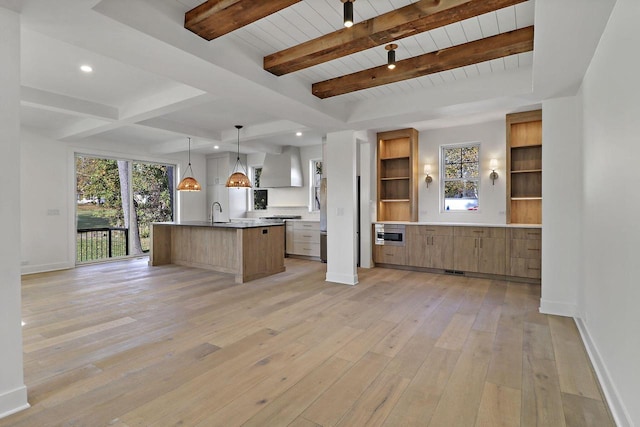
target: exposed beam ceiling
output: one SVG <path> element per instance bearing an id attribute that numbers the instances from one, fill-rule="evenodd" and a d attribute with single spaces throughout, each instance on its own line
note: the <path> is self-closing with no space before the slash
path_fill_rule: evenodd
<path id="1" fill-rule="evenodd" d="M 264 57 L 264 69 L 279 76 L 303 69 L 407 37 L 520 3 L 527 0 L 421 0 L 411 4 L 357 24 L 350 28 L 345 28 Z"/>
<path id="2" fill-rule="evenodd" d="M 478 63 L 533 50 L 534 27 L 532 26 L 524 28 L 418 56 L 396 62 L 395 70 L 390 70 L 384 65 L 312 84 L 312 93 L 316 96 L 323 99 L 356 91 L 401 81 Z"/>
<path id="3" fill-rule="evenodd" d="M 243 0 L 209 0 L 185 13 L 185 22 L 184 27 L 207 40 L 211 40 L 240 28 L 297 3 L 302 0 L 271 0 L 267 1 Z"/>

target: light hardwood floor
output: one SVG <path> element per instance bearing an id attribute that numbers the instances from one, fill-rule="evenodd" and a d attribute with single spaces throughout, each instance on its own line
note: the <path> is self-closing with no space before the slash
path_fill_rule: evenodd
<path id="1" fill-rule="evenodd" d="M 45 426 L 421 426 L 613 426 L 612 422 L 572 319 L 538 314 L 540 286 L 378 268 L 359 271 L 360 284 L 353 287 L 324 282 L 325 264 L 289 258 L 284 273 L 237 286 L 231 275 L 177 266 L 148 267 L 145 259 L 141 259 L 23 277 L 23 303 L 25 379 L 32 408 L 1 420 L 0 427 Z"/>

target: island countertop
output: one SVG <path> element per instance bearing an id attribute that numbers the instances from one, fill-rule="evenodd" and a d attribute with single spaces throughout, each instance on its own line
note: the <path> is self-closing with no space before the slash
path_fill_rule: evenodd
<path id="1" fill-rule="evenodd" d="M 186 221 L 164 222 L 158 222 L 153 224 L 162 225 L 200 227 L 223 228 L 232 228 L 237 229 L 256 228 L 276 226 L 284 226 L 285 222 L 280 222 L 269 220 L 256 220 L 249 219 L 245 220 L 234 220 L 227 222 L 194 221 Z"/>

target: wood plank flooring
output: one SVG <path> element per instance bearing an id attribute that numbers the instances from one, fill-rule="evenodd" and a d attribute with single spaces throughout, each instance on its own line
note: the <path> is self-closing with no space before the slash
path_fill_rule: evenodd
<path id="1" fill-rule="evenodd" d="M 614 426 L 573 320 L 538 314 L 540 286 L 379 268 L 359 270 L 360 283 L 354 287 L 324 282 L 325 264 L 289 258 L 283 273 L 237 286 L 231 275 L 177 266 L 148 267 L 146 258 L 107 264 L 85 266 L 66 271 L 32 275 L 23 277 L 23 305 L 25 380 L 32 408 L 0 420 L 0 427 L 53 426 L 422 426 L 448 427 L 472 426 Z"/>

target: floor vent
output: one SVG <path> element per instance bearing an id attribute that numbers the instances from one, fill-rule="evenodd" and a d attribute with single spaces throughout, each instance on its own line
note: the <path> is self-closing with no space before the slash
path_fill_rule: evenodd
<path id="1" fill-rule="evenodd" d="M 464 275 L 464 273 L 463 271 L 451 270 L 445 270 L 445 274 L 458 275 Z"/>

